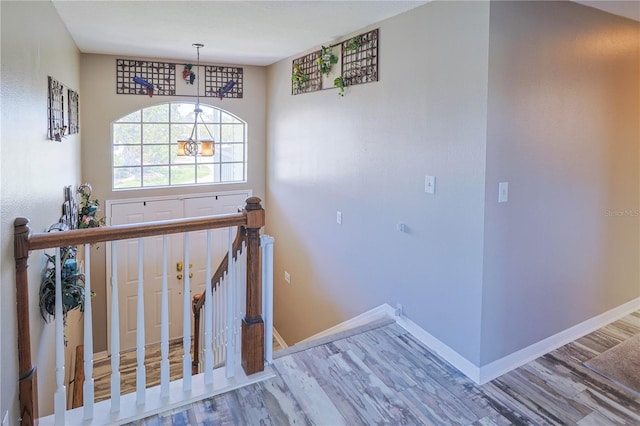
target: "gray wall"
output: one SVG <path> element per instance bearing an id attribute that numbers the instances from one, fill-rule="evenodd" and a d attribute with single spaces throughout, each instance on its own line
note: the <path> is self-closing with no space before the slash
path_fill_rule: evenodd
<path id="1" fill-rule="evenodd" d="M 639 124 L 640 32 L 638 23 L 568 2 L 491 2 L 486 194 L 482 320 L 482 365 L 497 359 L 640 296 L 638 265 L 639 153 L 640 131 Z M 509 181 L 509 203 L 497 204 L 498 183 L 502 181 Z"/>
<path id="2" fill-rule="evenodd" d="M 569 2 L 433 2 L 380 24 L 380 82 L 350 88 L 341 100 L 334 90 L 290 96 L 291 57 L 268 68 L 267 230 L 275 236 L 275 326 L 290 344 L 380 304 L 404 304 L 406 316 L 476 365 L 480 367 L 640 296 L 638 235 L 639 183 L 639 23 Z M 510 183 L 509 203 L 497 204 L 497 186 L 502 180 Z M 436 196 L 423 193 L 424 174 L 437 175 Z M 395 229 L 398 222 L 407 223 L 410 233 L 402 234 Z M 342 226 L 335 224 L 336 209 L 344 213 Z M 284 283 L 283 271 L 291 272 L 292 284 Z"/>
<path id="3" fill-rule="evenodd" d="M 380 82 L 348 88 L 344 99 L 339 97 L 336 89 L 295 96 L 290 96 L 291 59 L 279 62 L 268 68 L 268 102 L 267 231 L 275 236 L 275 326 L 290 344 L 381 304 L 402 303 L 409 317 L 472 361 L 479 362 L 487 88 L 489 4 L 484 2 L 435 2 L 380 23 Z M 437 175 L 437 195 L 424 193 L 424 175 Z M 401 233 L 395 228 L 400 221 L 408 225 L 409 233 Z M 336 210 L 343 211 L 343 225 L 336 225 Z M 291 273 L 292 283 L 287 285 L 282 278 L 285 270 Z"/>
<path id="4" fill-rule="evenodd" d="M 50 1 L 38 2 L 19 2 L 1 1 L 0 5 L 1 15 L 1 151 L 1 218 L 0 222 L 1 259 L 0 313 L 1 335 L 0 366 L 1 416 L 9 409 L 9 424 L 18 424 L 17 417 L 18 367 L 15 276 L 15 264 L 13 258 L 13 224 L 16 217 L 25 216 L 31 220 L 30 227 L 35 232 L 43 232 L 60 218 L 65 185 L 77 185 L 80 181 L 80 136 L 75 134 L 65 137 L 61 143 L 47 140 L 47 77 L 51 76 L 74 90 L 79 91 L 79 52 Z M 32 359 L 38 368 L 39 415 L 46 415 L 52 412 L 54 385 L 54 361 L 51 355 L 54 339 L 54 324 L 45 325 L 38 311 L 38 292 L 45 259 L 41 251 L 32 253 L 29 264 L 29 285 Z M 80 90 L 80 103 L 85 95 Z"/>

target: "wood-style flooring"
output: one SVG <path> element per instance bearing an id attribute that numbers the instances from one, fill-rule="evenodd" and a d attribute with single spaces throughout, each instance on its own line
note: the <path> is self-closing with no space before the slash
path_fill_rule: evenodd
<path id="1" fill-rule="evenodd" d="M 447 425 L 640 425 L 640 396 L 624 389 L 584 367 L 582 363 L 640 332 L 640 310 L 535 360 L 482 386 L 477 385 L 430 351 L 395 323 L 377 326 L 356 334 L 343 336 L 297 352 L 295 347 L 283 350 L 274 362 L 277 377 L 260 383 L 138 421 L 136 425 L 351 425 L 368 424 L 417 425 L 422 424 Z"/>

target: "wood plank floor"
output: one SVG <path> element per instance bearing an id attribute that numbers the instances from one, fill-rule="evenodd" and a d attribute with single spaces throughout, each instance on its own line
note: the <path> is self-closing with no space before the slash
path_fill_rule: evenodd
<path id="1" fill-rule="evenodd" d="M 136 425 L 285 425 L 301 424 L 334 425 L 377 424 L 482 425 L 640 425 L 640 396 L 624 389 L 584 367 L 582 363 L 640 332 L 640 310 L 535 360 L 482 386 L 477 386 L 454 368 L 431 352 L 396 324 L 388 324 L 297 352 L 287 348 L 273 363 L 278 377 L 257 384 L 135 422 Z"/>

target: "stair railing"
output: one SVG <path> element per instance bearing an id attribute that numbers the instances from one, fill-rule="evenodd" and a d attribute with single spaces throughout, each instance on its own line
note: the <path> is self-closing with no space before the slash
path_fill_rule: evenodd
<path id="1" fill-rule="evenodd" d="M 248 198 L 242 212 L 224 215 L 85 229 L 52 233 L 32 234 L 26 218 L 16 218 L 14 225 L 14 252 L 16 271 L 20 419 L 23 425 L 31 425 L 37 422 L 100 424 L 120 423 L 144 417 L 145 413 L 168 409 L 214 395 L 213 377 L 195 376 L 203 381 L 192 384 L 192 363 L 190 357 L 191 331 L 188 268 L 185 273 L 184 308 L 184 349 L 183 380 L 169 383 L 168 342 L 168 314 L 166 280 L 167 274 L 166 247 L 168 234 L 184 233 L 184 246 L 188 248 L 189 232 L 226 227 L 230 229 L 229 250 L 233 258 L 236 252 L 231 237 L 231 228 L 242 227 L 245 232 L 237 232 L 246 243 L 246 288 L 240 292 L 246 299 L 241 324 L 241 350 L 234 344 L 227 356 L 239 350 L 239 357 L 245 374 L 253 381 L 258 380 L 265 363 L 264 323 L 262 317 L 263 302 L 261 283 L 261 277 L 260 231 L 264 224 L 264 211 L 257 197 Z M 117 264 L 117 241 L 137 238 L 142 252 L 142 238 L 151 236 L 163 236 L 163 276 L 162 324 L 165 329 L 162 333 L 161 385 L 146 390 L 144 383 L 137 384 L 137 391 L 134 399 L 128 398 L 120 405 L 119 356 L 112 356 L 111 399 L 94 404 L 92 371 L 93 365 L 93 348 L 90 271 L 86 271 L 85 283 L 84 362 L 84 407 L 67 411 L 64 381 L 64 337 L 62 309 L 60 247 L 84 245 L 86 269 L 90 266 L 90 243 L 111 242 L 112 256 L 112 300 L 111 349 L 113 354 L 119 354 L 119 341 Z M 56 388 L 54 395 L 54 416 L 38 419 L 37 372 L 31 358 L 30 344 L 28 262 L 30 251 L 56 248 L 55 364 Z M 138 346 L 138 382 L 144 374 L 144 344 Z M 138 329 L 144 328 L 144 306 L 138 305 Z M 228 274 L 235 275 L 235 267 L 229 267 Z M 233 377 L 233 386 L 238 387 L 238 377 Z M 211 258 L 209 241 L 206 256 Z M 139 282 L 138 291 L 143 291 L 143 285 Z M 272 246 L 266 251 L 272 254 Z M 237 299 L 229 298 L 231 304 Z M 210 260 L 207 268 L 210 272 Z M 229 370 L 227 361 L 227 379 Z"/>

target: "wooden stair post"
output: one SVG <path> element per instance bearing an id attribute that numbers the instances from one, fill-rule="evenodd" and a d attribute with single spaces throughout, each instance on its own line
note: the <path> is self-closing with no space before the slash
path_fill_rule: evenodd
<path id="1" fill-rule="evenodd" d="M 247 376 L 264 370 L 264 323 L 261 315 L 262 299 L 260 257 L 260 230 L 265 224 L 265 213 L 259 197 L 251 197 L 246 200 L 244 211 L 247 217 L 247 266 L 246 289 L 246 312 L 242 322 L 242 366 Z"/>
<path id="2" fill-rule="evenodd" d="M 33 425 L 38 417 L 38 405 L 37 388 L 36 367 L 32 364 L 30 340 L 29 309 L 28 278 L 27 272 L 29 252 L 29 237 L 30 229 L 28 225 L 29 220 L 25 218 L 17 218 L 14 222 L 14 256 L 16 267 L 16 289 L 17 311 L 18 345 L 19 367 L 19 410 L 22 425 Z"/>

